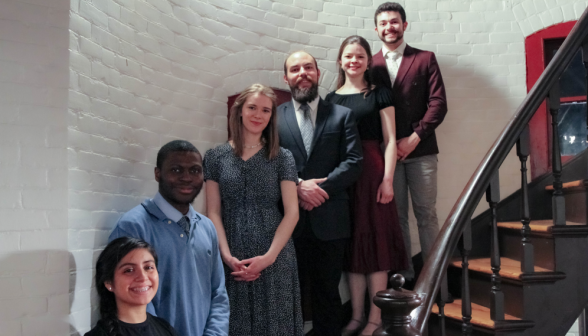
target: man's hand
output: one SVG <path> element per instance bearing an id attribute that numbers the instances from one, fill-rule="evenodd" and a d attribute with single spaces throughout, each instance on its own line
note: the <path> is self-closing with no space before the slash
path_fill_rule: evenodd
<path id="1" fill-rule="evenodd" d="M 416 147 L 420 142 L 420 139 L 417 133 L 413 132 L 410 136 L 397 140 L 397 156 L 398 160 L 404 160 L 409 154 L 413 152 Z"/>
<path id="2" fill-rule="evenodd" d="M 298 197 L 302 201 L 309 204 L 313 207 L 317 207 L 326 201 L 329 197 L 328 193 L 317 185 L 323 182 L 328 178 L 322 178 L 320 179 L 314 179 L 304 180 L 300 182 L 297 188 Z"/>
<path id="3" fill-rule="evenodd" d="M 315 208 L 314 207 L 308 203 L 299 199 L 299 206 L 302 208 L 307 211 L 310 211 Z"/>

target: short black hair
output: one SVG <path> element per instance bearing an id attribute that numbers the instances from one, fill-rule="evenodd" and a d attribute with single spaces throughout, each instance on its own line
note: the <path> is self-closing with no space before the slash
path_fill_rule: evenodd
<path id="1" fill-rule="evenodd" d="M 158 152 L 157 157 L 156 164 L 157 168 L 161 169 L 163 163 L 170 153 L 175 152 L 192 152 L 196 153 L 200 155 L 200 153 L 196 147 L 191 143 L 185 140 L 173 140 L 164 145 Z"/>
<path id="2" fill-rule="evenodd" d="M 377 27 L 377 17 L 380 13 L 385 12 L 389 12 L 391 11 L 400 13 L 402 21 L 402 23 L 406 22 L 406 13 L 404 9 L 399 3 L 393 2 L 385 2 L 378 6 L 374 15 L 374 22 Z"/>
<path id="3" fill-rule="evenodd" d="M 284 62 L 284 74 L 287 75 L 287 61 L 292 55 L 296 53 L 303 52 L 309 55 L 313 59 L 315 66 L 315 67 L 318 71 L 318 65 L 315 57 L 309 53 L 303 50 L 299 50 L 291 53 L 287 56 Z"/>

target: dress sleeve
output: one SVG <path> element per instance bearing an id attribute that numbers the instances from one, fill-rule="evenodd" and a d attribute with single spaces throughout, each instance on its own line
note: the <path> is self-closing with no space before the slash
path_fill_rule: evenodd
<path id="1" fill-rule="evenodd" d="M 331 91 L 333 92 L 328 93 L 326 97 L 325 96 L 325 101 L 330 102 L 331 102 L 332 99 L 334 95 L 335 91 Z"/>
<path id="2" fill-rule="evenodd" d="M 292 181 L 298 183 L 298 176 L 295 163 L 293 156 L 289 150 L 280 147 L 280 152 L 278 156 L 279 161 L 278 164 L 278 173 L 279 181 L 285 181 L 283 180 Z"/>
<path id="3" fill-rule="evenodd" d="M 394 98 L 393 100 L 392 92 L 389 88 L 381 86 L 376 89 L 376 98 L 379 110 L 395 105 Z"/>
<path id="4" fill-rule="evenodd" d="M 209 149 L 205 154 L 203 161 L 204 176 L 204 180 L 210 180 L 218 182 L 219 178 L 218 165 L 218 157 L 216 153 L 215 149 Z"/>

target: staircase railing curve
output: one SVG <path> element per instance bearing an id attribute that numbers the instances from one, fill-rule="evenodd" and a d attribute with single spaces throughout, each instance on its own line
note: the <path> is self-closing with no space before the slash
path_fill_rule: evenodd
<path id="1" fill-rule="evenodd" d="M 583 49 L 583 60 L 588 70 L 588 8 L 575 25 L 554 57 L 476 169 L 451 211 L 440 232 L 412 292 L 401 288 L 404 281 L 401 276 L 396 275 L 392 282 L 393 288 L 378 293 L 374 301 L 382 310 L 383 325 L 373 335 L 418 336 L 423 335 L 426 329 L 427 322 L 454 250 L 459 244 L 463 260 L 467 267 L 467 245 L 471 243 L 471 237 L 467 237 L 472 215 L 484 193 L 491 207 L 495 206 L 497 174 L 499 168 L 513 147 L 517 145 L 517 154 L 521 160 L 522 186 L 526 189 L 526 161 L 528 154 L 528 123 L 545 99 L 548 98 L 550 111 L 555 119 L 559 105 L 559 79 L 579 49 Z M 553 203 L 554 225 L 565 225 L 565 216 L 562 221 L 563 207 L 561 193 L 561 161 L 557 133 L 553 133 L 553 172 L 555 177 Z M 524 197 L 521 205 L 522 239 L 523 252 L 522 273 L 532 271 L 532 244 L 528 238 L 529 226 L 528 200 Z M 496 298 L 490 306 L 496 305 L 491 313 L 495 320 L 504 319 L 504 308 L 498 305 L 503 304 L 498 271 L 500 269 L 499 256 L 496 260 L 498 251 L 493 251 L 493 294 Z M 471 327 L 469 323 L 471 308 L 464 303 L 463 335 L 471 334 Z M 554 120 L 553 131 L 557 132 L 557 119 Z M 492 219 L 494 226 L 497 218 Z"/>

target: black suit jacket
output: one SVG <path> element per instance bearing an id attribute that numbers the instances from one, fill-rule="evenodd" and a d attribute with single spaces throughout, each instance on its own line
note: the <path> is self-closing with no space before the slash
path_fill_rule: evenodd
<path id="1" fill-rule="evenodd" d="M 300 236 L 304 230 L 312 230 L 317 238 L 321 240 L 331 240 L 349 237 L 351 224 L 349 205 L 349 195 L 347 190 L 358 178 L 361 172 L 362 154 L 361 145 L 353 114 L 351 110 L 345 107 L 329 103 L 320 99 L 318 106 L 316 124 L 310 157 L 307 157 L 292 101 L 284 103 L 278 107 L 278 125 L 280 146 L 290 150 L 294 157 L 299 177 L 303 180 L 328 177 L 326 181 L 319 185 L 328 193 L 329 198 L 326 202 L 310 211 L 300 210 L 300 218 L 297 226 L 293 234 L 295 238 Z"/>
<path id="2" fill-rule="evenodd" d="M 421 140 L 415 149 L 407 158 L 411 158 L 439 153 L 435 132 L 436 127 L 442 122 L 447 112 L 446 94 L 440 70 L 434 53 L 414 48 L 407 45 L 405 49 L 400 67 L 394 84 L 391 83 L 386 63 L 381 50 L 372 57 L 371 75 L 375 85 L 389 87 L 392 91 L 395 103 L 396 135 L 397 139 L 408 137 L 414 132 L 418 134 Z"/>

